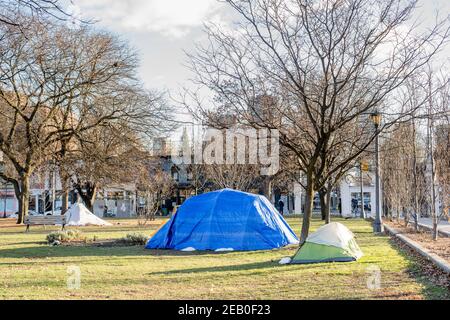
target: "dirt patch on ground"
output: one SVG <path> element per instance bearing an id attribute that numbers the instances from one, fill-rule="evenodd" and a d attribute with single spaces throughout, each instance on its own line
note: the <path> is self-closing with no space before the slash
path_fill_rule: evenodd
<path id="1" fill-rule="evenodd" d="M 450 263 L 450 238 L 441 238 L 437 241 L 432 241 L 430 233 L 422 233 L 418 234 L 407 234 L 408 237 L 415 241 L 419 243 L 428 250 L 433 253 L 443 258 Z"/>
<path id="2" fill-rule="evenodd" d="M 11 228 L 18 227 L 16 228 L 22 227 L 23 229 L 24 225 L 16 225 L 17 219 L 5 218 L 0 218 L 0 228 Z"/>
<path id="3" fill-rule="evenodd" d="M 395 222 L 386 222 L 389 226 L 399 231 L 406 236 L 412 240 L 418 243 L 426 249 L 431 252 L 441 257 L 450 263 L 450 238 L 446 237 L 441 237 L 436 241 L 432 240 L 432 236 L 430 231 L 420 230 L 422 231 L 417 232 L 411 227 L 406 227 L 402 224 Z"/>
<path id="4" fill-rule="evenodd" d="M 394 244 L 418 262 L 419 270 L 410 270 L 409 273 L 414 277 L 425 277 L 434 284 L 438 286 L 445 287 L 450 293 L 450 276 L 442 270 L 420 254 L 404 243 L 404 242 L 397 238 L 393 238 L 392 240 Z"/>
<path id="5" fill-rule="evenodd" d="M 413 227 L 405 227 L 402 223 L 386 221 L 385 223 L 410 239 L 420 244 L 422 247 L 450 262 L 450 238 L 446 237 L 440 237 L 437 241 L 433 241 L 431 232 L 426 230 L 415 231 Z M 412 270 L 411 273 L 418 273 L 424 275 L 433 283 L 439 286 L 446 287 L 450 292 L 450 276 L 432 263 L 427 259 L 399 239 L 393 237 L 393 242 L 409 255 L 413 257 L 418 263 L 420 270 Z"/>
<path id="6" fill-rule="evenodd" d="M 128 247 L 139 246 L 137 245 L 133 245 L 128 243 L 121 240 L 113 240 L 91 241 L 77 241 L 65 242 L 58 245 L 58 246 L 67 247 L 102 247 L 106 248 L 121 247 Z"/>

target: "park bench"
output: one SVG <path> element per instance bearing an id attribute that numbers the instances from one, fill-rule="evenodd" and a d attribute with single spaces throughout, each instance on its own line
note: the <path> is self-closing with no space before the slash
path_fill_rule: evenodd
<path id="1" fill-rule="evenodd" d="M 28 232 L 31 225 L 37 225 L 50 226 L 61 225 L 63 230 L 65 229 L 66 221 L 66 216 L 27 216 L 24 223 L 27 227 L 25 232 Z"/>

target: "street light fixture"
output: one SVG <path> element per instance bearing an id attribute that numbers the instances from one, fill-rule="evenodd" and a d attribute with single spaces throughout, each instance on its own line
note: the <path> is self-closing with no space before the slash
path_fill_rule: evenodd
<path id="1" fill-rule="evenodd" d="M 380 202 L 380 172 L 379 149 L 379 141 L 380 127 L 382 120 L 382 115 L 377 110 L 371 115 L 371 119 L 375 127 L 375 135 L 376 133 L 375 142 L 375 179 L 376 197 L 375 201 L 376 201 L 375 207 L 376 211 L 375 220 L 373 228 L 375 233 L 379 233 L 383 232 L 383 227 L 381 209 Z"/>
<path id="2" fill-rule="evenodd" d="M 382 120 L 382 114 L 377 111 L 375 111 L 375 112 L 371 114 L 371 117 L 372 121 L 377 129 L 378 129 L 381 124 Z"/>

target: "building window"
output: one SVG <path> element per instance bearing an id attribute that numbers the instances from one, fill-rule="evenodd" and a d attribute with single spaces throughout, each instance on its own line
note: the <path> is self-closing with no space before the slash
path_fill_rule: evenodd
<path id="1" fill-rule="evenodd" d="M 171 172 L 171 173 L 173 180 L 177 181 L 178 183 L 179 179 L 179 173 L 177 168 L 176 167 L 172 167 Z"/>

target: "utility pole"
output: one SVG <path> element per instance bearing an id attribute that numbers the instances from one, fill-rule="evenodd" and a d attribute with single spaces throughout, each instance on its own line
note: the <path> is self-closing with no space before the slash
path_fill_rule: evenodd
<path id="1" fill-rule="evenodd" d="M 6 181 L 2 182 L 4 183 L 4 193 L 3 195 L 4 199 L 4 203 L 3 218 L 7 218 L 6 214 L 7 198 L 7 192 L 8 188 L 7 190 L 8 185 Z"/>
<path id="2" fill-rule="evenodd" d="M 366 219 L 366 217 L 364 205 L 364 190 L 363 173 L 363 163 L 361 159 L 360 164 L 360 184 L 361 202 L 361 217 L 362 219 Z"/>
<path id="3" fill-rule="evenodd" d="M 433 239 L 436 240 L 438 239 L 438 213 L 436 207 L 436 197 L 435 174 L 435 170 L 433 142 L 433 128 L 434 124 L 432 112 L 432 102 L 431 95 L 429 99 L 430 101 L 429 103 L 427 132 L 428 140 L 428 148 L 429 152 L 428 153 L 431 178 L 430 176 L 431 188 L 431 212 L 433 228 Z"/>
<path id="4" fill-rule="evenodd" d="M 52 167 L 52 200 L 51 215 L 53 216 L 55 212 L 54 208 L 55 206 L 56 190 L 55 183 L 56 185 L 56 180 L 55 167 Z"/>
<path id="5" fill-rule="evenodd" d="M 416 231 L 419 231 L 419 226 L 418 226 L 420 214 L 419 210 L 418 195 L 418 185 L 417 168 L 418 170 L 417 163 L 417 159 L 416 130 L 416 126 L 415 117 L 413 113 L 412 123 L 413 133 L 413 140 L 414 138 L 413 145 L 413 185 L 414 191 L 413 195 L 414 201 L 414 226 Z"/>
<path id="6" fill-rule="evenodd" d="M 379 233 L 383 232 L 383 227 L 381 210 L 380 187 L 380 171 L 379 148 L 379 143 L 380 127 L 382 118 L 381 114 L 376 110 L 371 117 L 373 122 L 375 126 L 376 133 L 375 142 L 375 169 L 376 187 L 375 185 L 376 191 L 376 212 L 374 226 L 374 232 Z"/>
<path id="7" fill-rule="evenodd" d="M 3 197 L 4 203 L 3 218 L 7 218 L 6 215 L 7 196 L 7 191 L 8 183 L 7 181 L 2 179 L 2 182 L 4 189 Z M 2 172 L 3 173 L 5 169 L 5 164 L 3 161 L 3 155 L 0 151 L 0 172 Z"/>

